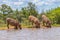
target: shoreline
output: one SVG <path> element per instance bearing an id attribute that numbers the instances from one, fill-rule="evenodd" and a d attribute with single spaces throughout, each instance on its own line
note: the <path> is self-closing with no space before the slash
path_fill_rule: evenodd
<path id="1" fill-rule="evenodd" d="M 9 29 L 6 27 L 0 27 L 0 30 L 7 30 L 14 29 L 14 27 L 10 27 L 10 29 Z M 40 28 L 35 28 L 31 27 L 31 28 L 26 27 L 22 27 L 22 29 L 28 28 L 29 29 L 40 29 Z M 43 29 L 49 29 L 46 27 L 41 27 L 42 30 Z M 53 28 L 58 28 L 58 25 L 57 27 L 55 26 L 50 27 Z M 59 26 L 59 28 L 60 28 L 60 27 Z"/>

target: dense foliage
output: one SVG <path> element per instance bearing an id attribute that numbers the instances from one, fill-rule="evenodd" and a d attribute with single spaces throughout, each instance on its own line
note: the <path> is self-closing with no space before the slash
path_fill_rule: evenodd
<path id="1" fill-rule="evenodd" d="M 46 12 L 46 15 L 50 18 L 53 23 L 54 25 L 54 23 L 59 24 L 60 24 L 60 7 L 56 7 L 58 8 L 52 9 L 51 10 Z"/>
<path id="2" fill-rule="evenodd" d="M 17 10 L 14 10 L 9 6 L 5 4 L 2 4 L 0 8 L 0 23 L 6 23 L 6 18 L 8 17 L 13 18 L 17 20 L 21 23 L 23 23 L 28 24 L 28 20 L 29 22 L 28 17 L 30 15 L 32 15 L 38 18 L 39 18 L 40 22 L 41 20 L 41 15 L 44 14 L 51 20 L 53 24 L 57 23 L 55 24 L 60 24 L 60 7 L 58 7 L 54 9 L 49 10 L 45 12 L 42 11 L 42 13 L 38 13 L 38 10 L 37 12 L 36 8 L 35 4 L 34 4 L 30 2 L 29 1 L 28 6 L 24 7 L 20 10 L 16 9 Z"/>

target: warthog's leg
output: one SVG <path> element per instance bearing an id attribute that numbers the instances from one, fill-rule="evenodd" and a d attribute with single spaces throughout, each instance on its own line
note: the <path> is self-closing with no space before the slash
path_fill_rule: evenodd
<path id="1" fill-rule="evenodd" d="M 51 24 L 47 23 L 46 22 L 46 27 L 51 28 Z"/>
<path id="2" fill-rule="evenodd" d="M 45 26 L 45 22 L 43 20 L 43 26 Z"/>
<path id="3" fill-rule="evenodd" d="M 20 28 L 18 29 L 22 29 L 21 25 L 17 26 Z"/>
<path id="4" fill-rule="evenodd" d="M 40 28 L 40 26 L 36 26 L 36 28 Z"/>
<path id="5" fill-rule="evenodd" d="M 40 28 L 40 24 L 35 24 L 36 29 L 37 28 Z"/>
<path id="6" fill-rule="evenodd" d="M 7 27 L 9 30 L 9 23 L 7 23 Z"/>
<path id="7" fill-rule="evenodd" d="M 40 28 L 40 24 L 37 20 L 34 24 L 35 24 L 35 28 Z"/>
<path id="8" fill-rule="evenodd" d="M 51 28 L 51 24 L 49 22 L 49 28 Z"/>
<path id="9" fill-rule="evenodd" d="M 33 22 L 30 23 L 33 25 Z"/>
<path id="10" fill-rule="evenodd" d="M 16 25 L 14 28 L 14 29 L 18 29 Z"/>

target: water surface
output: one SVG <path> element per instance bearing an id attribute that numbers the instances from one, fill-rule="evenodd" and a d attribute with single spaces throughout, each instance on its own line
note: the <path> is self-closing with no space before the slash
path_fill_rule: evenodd
<path id="1" fill-rule="evenodd" d="M 31 29 L 33 28 L 29 29 L 27 28 L 20 30 L 12 30 L 14 29 L 10 30 L 0 30 L 0 40 L 60 40 L 60 28 L 59 27 L 57 28 L 53 28 L 49 29 L 51 28 L 41 29 L 43 28 L 39 29 Z"/>

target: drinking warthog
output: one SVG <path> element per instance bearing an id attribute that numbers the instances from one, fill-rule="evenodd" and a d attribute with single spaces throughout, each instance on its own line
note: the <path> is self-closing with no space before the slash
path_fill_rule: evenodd
<path id="1" fill-rule="evenodd" d="M 40 23 L 38 19 L 38 18 L 35 17 L 31 15 L 29 17 L 29 21 L 33 23 L 34 23 L 36 28 L 40 28 Z"/>
<path id="2" fill-rule="evenodd" d="M 47 17 L 44 15 L 42 15 L 42 17 L 43 25 L 47 24 L 46 25 L 46 27 L 50 27 L 51 29 L 51 22 L 48 17 Z M 44 24 L 44 23 L 45 23 L 46 24 Z"/>
<path id="3" fill-rule="evenodd" d="M 17 28 L 23 29 L 21 28 L 21 24 L 19 24 L 19 22 L 11 18 L 6 18 L 7 26 L 9 30 L 9 25 L 14 26 L 15 26 L 14 29 L 19 29 Z"/>

